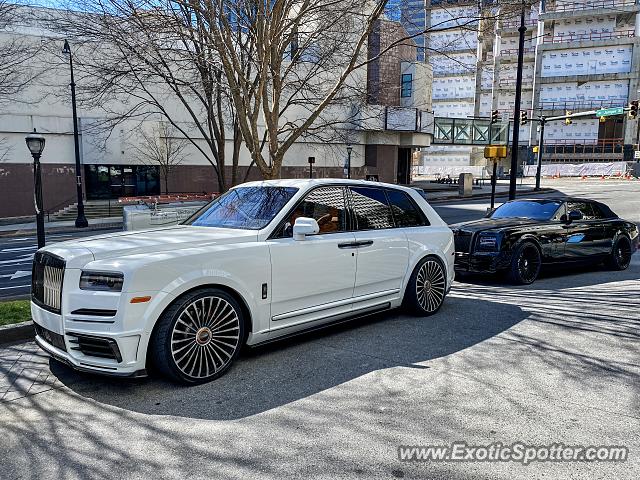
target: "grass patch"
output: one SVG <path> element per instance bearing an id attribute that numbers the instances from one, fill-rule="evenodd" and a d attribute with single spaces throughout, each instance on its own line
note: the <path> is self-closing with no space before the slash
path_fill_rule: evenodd
<path id="1" fill-rule="evenodd" d="M 10 301 L 0 302 L 0 326 L 12 324 L 21 322 L 31 320 L 30 300 L 19 300 L 17 301 Z"/>

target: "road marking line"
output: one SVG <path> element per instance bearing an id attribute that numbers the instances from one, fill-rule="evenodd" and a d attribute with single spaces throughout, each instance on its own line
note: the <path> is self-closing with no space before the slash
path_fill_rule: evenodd
<path id="1" fill-rule="evenodd" d="M 21 288 L 30 287 L 30 285 L 26 284 L 28 285 L 21 285 L 5 287 L 0 287 L 0 290 L 4 290 L 17 288 Z"/>
<path id="2" fill-rule="evenodd" d="M 9 248 L 0 250 L 0 253 L 9 252 L 14 252 L 37 249 L 37 245 L 31 245 L 29 246 L 21 247 Z"/>

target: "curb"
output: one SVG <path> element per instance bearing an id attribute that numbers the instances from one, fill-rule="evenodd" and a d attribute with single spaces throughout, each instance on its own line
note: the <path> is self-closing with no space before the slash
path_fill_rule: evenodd
<path id="1" fill-rule="evenodd" d="M 71 233 L 85 231 L 95 231 L 108 230 L 116 228 L 122 228 L 124 223 L 120 222 L 118 223 L 104 224 L 89 226 L 84 228 L 64 227 L 53 227 L 45 229 L 45 234 L 60 233 Z M 36 234 L 38 232 L 34 229 L 15 229 L 17 230 L 0 231 L 0 237 L 7 237 Z"/>
<path id="2" fill-rule="evenodd" d="M 427 199 L 427 203 L 442 203 L 458 201 L 465 200 L 473 200 L 478 199 L 491 198 L 491 193 L 480 193 L 480 194 L 468 196 L 469 197 L 457 196 L 435 197 L 436 198 Z M 520 195 L 526 194 L 527 196 L 531 195 L 535 195 L 548 193 L 555 190 L 552 188 L 541 188 L 540 190 L 536 191 L 533 190 L 521 192 L 516 193 Z M 508 196 L 508 192 L 496 192 L 495 197 L 498 198 Z"/>
<path id="3" fill-rule="evenodd" d="M 3 326 L 0 326 L 0 345 L 26 341 L 31 340 L 35 337 L 35 333 L 33 321 L 20 322 L 22 323 Z"/>

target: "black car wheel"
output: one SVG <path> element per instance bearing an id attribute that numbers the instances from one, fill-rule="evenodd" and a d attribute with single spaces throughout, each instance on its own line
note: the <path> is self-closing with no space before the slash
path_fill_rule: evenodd
<path id="1" fill-rule="evenodd" d="M 150 347 L 150 359 L 153 365 L 160 373 L 174 381 L 185 384 L 198 384 L 213 380 L 226 372 L 237 357 L 245 339 L 245 332 L 243 312 L 235 298 L 223 291 L 215 288 L 209 288 L 193 292 L 182 297 L 163 313 L 153 334 Z"/>
<path id="2" fill-rule="evenodd" d="M 525 241 L 516 248 L 513 254 L 509 271 L 509 278 L 513 284 L 525 285 L 533 283 L 537 278 L 541 268 L 541 255 L 537 246 L 533 242 Z"/>
<path id="3" fill-rule="evenodd" d="M 631 242 L 626 236 L 619 236 L 614 243 L 611 255 L 606 262 L 608 268 L 619 271 L 627 269 L 630 265 L 632 253 Z"/>
<path id="4" fill-rule="evenodd" d="M 437 258 L 429 256 L 421 260 L 413 271 L 406 289 L 404 305 L 410 312 L 420 316 L 429 316 L 435 314 L 443 304 L 446 293 L 446 275 L 445 270 L 441 262 Z"/>

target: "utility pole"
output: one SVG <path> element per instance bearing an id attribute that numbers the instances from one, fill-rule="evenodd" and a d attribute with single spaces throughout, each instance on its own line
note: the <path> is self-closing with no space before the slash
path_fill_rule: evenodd
<path id="1" fill-rule="evenodd" d="M 520 109 L 522 88 L 523 62 L 525 37 L 525 33 L 527 29 L 525 25 L 525 1 L 522 0 L 521 13 L 519 32 L 519 41 L 517 71 L 515 96 L 514 115 L 514 119 L 520 118 Z M 516 189 L 518 162 L 519 136 L 519 126 L 514 125 L 511 148 L 512 148 L 509 191 L 509 200 L 514 200 L 516 196 Z"/>
<path id="2" fill-rule="evenodd" d="M 540 133 L 538 145 L 537 161 L 536 182 L 535 191 L 539 191 L 541 182 L 541 170 L 543 153 L 544 143 L 544 131 L 546 122 L 546 118 L 542 115 L 540 118 Z"/>

